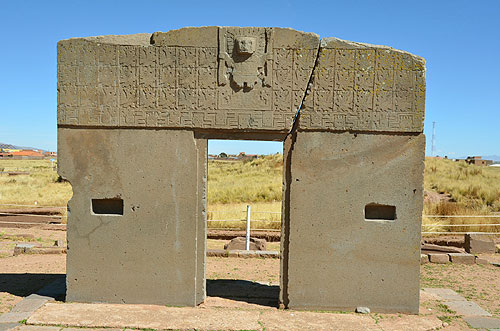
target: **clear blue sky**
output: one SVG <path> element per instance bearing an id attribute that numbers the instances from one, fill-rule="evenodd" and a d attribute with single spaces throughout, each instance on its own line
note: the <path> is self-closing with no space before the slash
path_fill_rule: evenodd
<path id="1" fill-rule="evenodd" d="M 323 37 L 333 36 L 348 40 L 387 45 L 425 57 L 427 61 L 427 98 L 425 128 L 428 156 L 431 148 L 432 122 L 436 122 L 436 154 L 452 156 L 500 154 L 500 0 L 482 1 L 331 1 L 167 1 L 68 1 L 3 1 L 0 10 L 1 72 L 0 77 L 0 142 L 31 146 L 52 150 L 56 150 L 56 42 L 71 37 L 162 31 L 189 26 L 217 25 L 238 26 L 278 26 L 316 33 Z M 256 144 L 224 142 L 211 142 L 210 153 L 228 152 L 269 153 L 281 151 L 281 143 Z"/>

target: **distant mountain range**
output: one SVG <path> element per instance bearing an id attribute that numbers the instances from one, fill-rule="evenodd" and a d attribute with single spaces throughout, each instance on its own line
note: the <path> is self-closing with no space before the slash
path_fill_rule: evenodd
<path id="1" fill-rule="evenodd" d="M 46 152 L 44 151 L 47 151 L 39 148 L 38 148 L 22 146 L 18 146 L 10 144 L 2 143 L 0 141 L 0 148 L 13 149 L 17 149 L 34 150 L 38 150 Z"/>

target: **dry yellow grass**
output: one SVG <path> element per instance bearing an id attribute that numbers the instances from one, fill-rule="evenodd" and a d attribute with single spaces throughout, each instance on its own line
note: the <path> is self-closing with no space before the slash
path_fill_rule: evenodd
<path id="1" fill-rule="evenodd" d="M 469 165 L 462 161 L 457 162 L 445 159 L 435 159 L 427 158 L 425 164 L 425 177 L 424 186 L 427 191 L 433 191 L 450 195 L 452 200 L 435 203 L 425 203 L 424 210 L 424 215 L 470 215 L 474 216 L 485 215 L 492 215 L 500 211 L 500 167 L 482 167 L 474 165 Z M 478 217 L 456 218 L 430 218 L 424 217 L 423 224 L 449 224 L 453 225 L 472 224 L 500 224 L 500 218 L 484 218 Z M 437 227 L 426 226 L 423 231 L 474 232 L 500 232 L 500 226 L 471 226 Z"/>
<path id="2" fill-rule="evenodd" d="M 275 155 L 262 156 L 252 160 L 244 161 L 209 161 L 208 174 L 208 204 L 215 204 L 269 202 L 282 201 L 282 170 L 283 158 L 281 154 L 273 154 Z"/>
<path id="3" fill-rule="evenodd" d="M 66 182 L 58 182 L 58 177 L 57 173 L 52 167 L 50 160 L 0 160 L 0 171 L 8 172 L 11 171 L 20 171 L 29 172 L 29 175 L 22 175 L 10 176 L 6 174 L 0 175 L 0 204 L 16 204 L 25 205 L 56 206 L 65 207 L 72 194 L 72 189 L 70 184 Z M 3 208 L 8 208 L 8 206 L 0 206 Z"/>
<path id="4" fill-rule="evenodd" d="M 281 201 L 276 201 L 274 202 L 261 202 L 249 203 L 209 204 L 207 214 L 208 226 L 212 228 L 237 228 L 242 229 L 246 227 L 246 211 L 247 205 L 251 205 L 251 229 L 280 229 L 281 217 Z M 225 221 L 223 222 L 211 221 L 214 220 L 237 220 L 239 221 L 229 222 Z"/>
<path id="5" fill-rule="evenodd" d="M 467 208 L 481 209 L 484 208 L 492 212 L 500 212 L 500 167 L 485 167 L 467 164 L 463 161 L 455 162 L 451 160 L 443 159 L 433 159 L 427 158 L 425 166 L 425 189 L 431 191 L 431 190 L 442 193 L 449 193 L 455 201 L 463 205 Z"/>

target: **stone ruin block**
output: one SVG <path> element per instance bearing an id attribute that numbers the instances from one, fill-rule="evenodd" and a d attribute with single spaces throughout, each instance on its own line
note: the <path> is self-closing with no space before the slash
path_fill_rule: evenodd
<path id="1" fill-rule="evenodd" d="M 59 174 L 71 182 L 74 194 L 68 205 L 67 297 L 68 301 L 197 305 L 205 299 L 206 179 L 207 139 L 244 139 L 284 141 L 284 179 L 281 258 L 281 301 L 285 307 L 301 309 L 353 309 L 361 305 L 375 311 L 418 313 L 420 234 L 423 189 L 425 74 L 425 63 L 422 58 L 388 47 L 350 42 L 282 28 L 246 27 L 201 27 L 126 36 L 106 36 L 68 39 L 58 42 L 58 136 Z"/>
<path id="2" fill-rule="evenodd" d="M 424 135 L 392 135 L 385 133 L 317 132 L 298 131 L 290 140 L 294 147 L 287 151 L 286 164 L 289 168 L 285 191 L 289 205 L 285 207 L 285 230 L 282 269 L 282 300 L 287 307 L 298 309 L 320 309 L 353 310 L 358 306 L 368 307 L 373 311 L 396 311 L 412 313 L 418 312 L 419 299 L 420 233 L 423 203 Z"/>
<path id="3" fill-rule="evenodd" d="M 469 253 L 476 254 L 481 253 L 485 253 L 494 254 L 496 250 L 495 241 L 495 237 L 491 235 L 477 234 L 469 234 L 468 232 L 465 236 L 465 250 Z"/>

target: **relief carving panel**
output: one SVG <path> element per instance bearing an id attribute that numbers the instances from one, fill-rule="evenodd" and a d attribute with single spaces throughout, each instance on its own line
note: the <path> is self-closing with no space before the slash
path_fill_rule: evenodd
<path id="1" fill-rule="evenodd" d="M 301 112 L 300 129 L 305 130 L 311 129 L 405 132 L 423 132 L 423 127 L 425 96 L 425 61 L 419 57 L 383 46 L 378 46 L 348 42 L 334 38 L 327 38 L 322 43 L 313 77 L 312 92 L 306 98 Z"/>
<path id="2" fill-rule="evenodd" d="M 319 51 L 319 37 L 313 34 L 278 28 L 206 27 L 175 30 L 164 33 L 154 33 L 147 42 L 128 42 L 125 36 L 118 42 L 107 42 L 107 37 L 78 38 L 61 41 L 58 45 L 58 125 L 195 128 L 271 130 L 285 132 L 290 129 L 298 109 L 302 104 L 300 129 L 400 131 L 422 132 L 425 98 L 425 67 L 423 59 L 385 47 L 353 43 L 327 38 Z"/>

